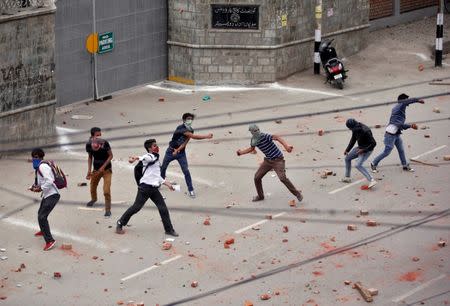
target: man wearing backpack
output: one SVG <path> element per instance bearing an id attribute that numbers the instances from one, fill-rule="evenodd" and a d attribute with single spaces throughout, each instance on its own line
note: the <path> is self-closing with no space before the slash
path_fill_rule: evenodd
<path id="1" fill-rule="evenodd" d="M 102 136 L 101 129 L 97 127 L 93 127 L 91 130 L 91 137 L 86 145 L 86 151 L 88 154 L 88 170 L 86 179 L 90 181 L 90 187 L 91 199 L 85 206 L 92 207 L 97 200 L 97 187 L 102 177 L 103 179 L 103 191 L 105 199 L 105 212 L 104 216 L 108 219 L 111 215 L 111 191 L 112 169 L 111 161 L 113 157 L 112 151 L 109 142 L 100 138 Z M 94 169 L 92 172 L 92 165 Z"/>
<path id="2" fill-rule="evenodd" d="M 165 234 L 177 237 L 178 233 L 174 229 L 171 222 L 169 212 L 159 189 L 160 185 L 166 185 L 172 192 L 174 189 L 172 185 L 161 177 L 161 173 L 159 159 L 159 148 L 155 139 L 150 139 L 145 141 L 144 146 L 148 153 L 140 157 L 136 156 L 130 157 L 129 163 L 139 160 L 137 167 L 137 169 L 142 169 L 142 174 L 135 173 L 136 180 L 138 181 L 138 190 L 134 204 L 126 210 L 126 211 L 117 222 L 116 229 L 116 233 L 120 234 L 124 234 L 123 226 L 126 226 L 133 215 L 140 211 L 148 199 L 150 198 L 157 207 L 163 223 Z"/>
<path id="3" fill-rule="evenodd" d="M 179 125 L 174 132 L 168 148 L 167 148 L 161 168 L 161 175 L 164 180 L 166 177 L 166 170 L 169 165 L 173 160 L 177 160 L 183 172 L 188 189 L 189 195 L 191 198 L 195 198 L 195 194 L 189 169 L 185 149 L 190 139 L 202 140 L 203 139 L 209 139 L 213 138 L 213 134 L 210 133 L 205 135 L 194 135 L 194 131 L 192 127 L 192 123 L 194 119 L 195 115 L 190 113 L 186 113 L 182 115 L 183 124 Z"/>
<path id="4" fill-rule="evenodd" d="M 42 198 L 38 212 L 38 220 L 40 231 L 34 234 L 37 236 L 43 236 L 46 243 L 43 250 L 47 251 L 51 249 L 55 246 L 55 241 L 52 236 L 47 218 L 59 200 L 60 196 L 57 186 L 55 184 L 55 175 L 49 163 L 43 161 L 45 154 L 41 148 L 37 148 L 32 150 L 31 154 L 32 158 L 33 167 L 36 171 L 35 184 L 29 188 L 34 192 L 42 192 Z"/>

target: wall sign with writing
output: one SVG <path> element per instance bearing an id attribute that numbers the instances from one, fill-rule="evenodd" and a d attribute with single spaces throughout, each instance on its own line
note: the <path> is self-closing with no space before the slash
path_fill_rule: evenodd
<path id="1" fill-rule="evenodd" d="M 221 5 L 211 4 L 212 28 L 217 29 L 228 29 L 251 30 L 259 30 L 259 6 L 243 5 Z"/>

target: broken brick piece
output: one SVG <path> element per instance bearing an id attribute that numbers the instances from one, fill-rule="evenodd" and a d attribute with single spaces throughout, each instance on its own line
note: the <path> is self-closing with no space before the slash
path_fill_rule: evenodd
<path id="1" fill-rule="evenodd" d="M 268 294 L 262 294 L 260 297 L 261 300 L 268 300 L 272 297 Z"/>
<path id="2" fill-rule="evenodd" d="M 376 124 L 375 127 L 376 128 L 381 128 L 381 125 L 380 124 Z"/>
<path id="3" fill-rule="evenodd" d="M 351 283 L 351 281 L 347 280 L 345 280 L 344 283 L 346 285 L 350 285 Z"/>
<path id="4" fill-rule="evenodd" d="M 98 258 L 98 256 L 93 256 L 92 258 L 93 260 L 97 260 Z"/>
<path id="5" fill-rule="evenodd" d="M 374 220 L 368 220 L 366 223 L 367 226 L 372 226 L 370 227 L 377 226 L 377 222 Z"/>
<path id="6" fill-rule="evenodd" d="M 378 289 L 374 288 L 368 288 L 367 291 L 373 296 L 378 295 Z"/>
<path id="7" fill-rule="evenodd" d="M 139 302 L 141 303 L 137 303 L 136 306 L 144 306 L 144 302 Z"/>
<path id="8" fill-rule="evenodd" d="M 234 238 L 230 238 L 226 240 L 225 243 L 226 244 L 231 245 L 229 244 L 234 244 L 235 241 Z"/>
<path id="9" fill-rule="evenodd" d="M 20 267 L 21 269 L 25 269 L 26 267 L 24 263 L 21 263 Z"/>
<path id="10" fill-rule="evenodd" d="M 54 278 L 61 278 L 61 273 L 59 272 L 54 272 Z"/>
<path id="11" fill-rule="evenodd" d="M 117 300 L 117 305 L 124 305 L 124 302 L 120 300 L 118 302 Z"/>
<path id="12" fill-rule="evenodd" d="M 446 245 L 446 241 L 442 240 L 441 240 L 438 242 L 438 246 L 441 247 L 445 247 Z"/>
<path id="13" fill-rule="evenodd" d="M 212 223 L 210 223 L 210 219 L 205 219 L 203 223 L 204 225 L 208 226 Z"/>
<path id="14" fill-rule="evenodd" d="M 351 231 L 355 231 L 357 229 L 356 225 L 352 224 L 350 224 L 347 226 L 347 230 Z"/>
<path id="15" fill-rule="evenodd" d="M 288 242 L 288 239 L 283 239 L 282 242 L 284 243 Z"/>
<path id="16" fill-rule="evenodd" d="M 63 243 L 61 247 L 61 249 L 66 250 L 71 250 L 72 248 L 72 244 L 67 243 Z"/>
<path id="17" fill-rule="evenodd" d="M 8 298 L 5 296 L 0 296 L 0 300 L 5 300 Z"/>
<path id="18" fill-rule="evenodd" d="M 41 285 L 40 285 L 36 287 L 38 288 L 36 289 L 40 290 L 44 287 Z"/>
<path id="19" fill-rule="evenodd" d="M 172 245 L 170 242 L 164 242 L 162 245 L 162 250 L 167 250 L 171 249 Z"/>
<path id="20" fill-rule="evenodd" d="M 85 182 L 81 182 L 76 185 L 79 187 L 87 186 L 87 183 Z"/>
<path id="21" fill-rule="evenodd" d="M 225 243 L 224 242 L 224 247 L 225 249 L 229 249 L 230 247 L 230 245 Z"/>
<path id="22" fill-rule="evenodd" d="M 198 287 L 198 282 L 197 281 L 193 281 L 192 283 L 191 281 L 191 287 L 194 288 Z"/>
<path id="23" fill-rule="evenodd" d="M 267 215 L 266 214 L 265 219 L 272 220 L 272 215 Z"/>
<path id="24" fill-rule="evenodd" d="M 415 256 L 413 258 L 412 256 L 412 261 L 416 262 L 420 260 L 420 258 Z"/>
<path id="25" fill-rule="evenodd" d="M 445 161 L 450 161 L 450 155 L 444 155 L 443 158 Z"/>
<path id="26" fill-rule="evenodd" d="M 369 212 L 367 210 L 363 209 L 360 210 L 360 215 L 365 216 L 369 215 Z"/>
<path id="27" fill-rule="evenodd" d="M 254 306 L 253 302 L 251 301 L 246 300 L 244 303 L 244 306 Z"/>
<path id="28" fill-rule="evenodd" d="M 283 226 L 283 232 L 286 233 L 289 231 L 288 226 Z"/>
<path id="29" fill-rule="evenodd" d="M 319 136 L 323 136 L 324 132 L 323 128 L 322 130 L 321 128 L 319 131 L 318 129 L 318 134 Z"/>
<path id="30" fill-rule="evenodd" d="M 163 97 L 159 97 L 158 100 L 160 102 L 164 102 L 165 100 L 165 98 Z"/>
<path id="31" fill-rule="evenodd" d="M 424 137 L 426 138 L 430 138 L 432 136 L 428 134 L 425 134 Z"/>
<path id="32" fill-rule="evenodd" d="M 369 291 L 364 287 L 362 285 L 360 282 L 356 282 L 354 285 L 354 286 L 359 292 L 366 302 L 372 302 L 373 300 L 373 298 Z"/>
<path id="33" fill-rule="evenodd" d="M 296 205 L 296 203 L 294 199 L 289 201 L 289 206 L 291 207 L 295 207 Z M 266 218 L 267 220 L 267 215 Z"/>

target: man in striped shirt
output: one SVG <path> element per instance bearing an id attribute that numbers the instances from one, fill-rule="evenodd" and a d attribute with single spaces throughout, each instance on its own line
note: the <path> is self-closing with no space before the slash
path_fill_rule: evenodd
<path id="1" fill-rule="evenodd" d="M 261 133 L 258 126 L 253 124 L 248 128 L 252 135 L 251 146 L 245 149 L 240 149 L 236 152 L 238 156 L 254 152 L 256 147 L 264 153 L 265 157 L 263 162 L 255 174 L 254 180 L 257 192 L 257 196 L 253 197 L 253 202 L 264 200 L 264 194 L 262 184 L 262 179 L 266 173 L 273 169 L 276 173 L 281 181 L 293 195 L 297 197 L 298 201 L 302 201 L 303 197 L 300 191 L 296 189 L 292 183 L 286 176 L 285 161 L 282 153 L 274 142 L 275 140 L 282 144 L 286 151 L 290 153 L 293 149 L 293 146 L 289 145 L 284 139 L 279 136 L 263 133 Z"/>

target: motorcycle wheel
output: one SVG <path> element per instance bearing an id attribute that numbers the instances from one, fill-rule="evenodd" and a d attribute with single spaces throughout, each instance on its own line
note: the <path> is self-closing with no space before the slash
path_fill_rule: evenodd
<path id="1" fill-rule="evenodd" d="M 342 90 L 344 88 L 344 84 L 342 79 L 337 79 L 336 81 L 335 79 L 336 85 L 337 87 Z"/>

